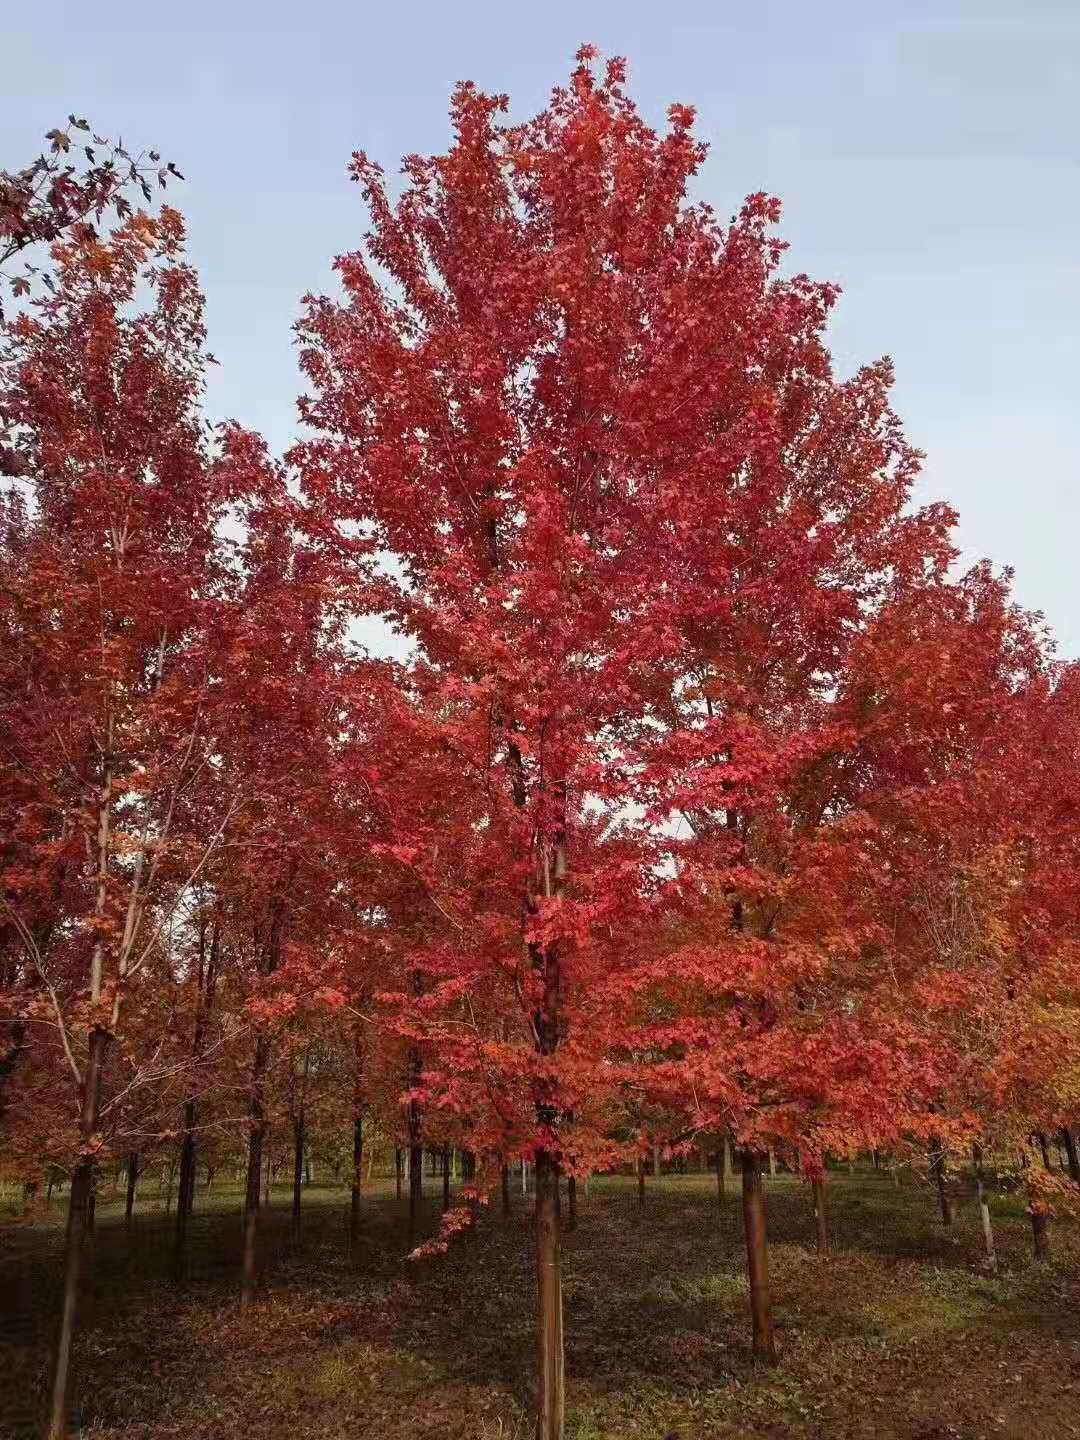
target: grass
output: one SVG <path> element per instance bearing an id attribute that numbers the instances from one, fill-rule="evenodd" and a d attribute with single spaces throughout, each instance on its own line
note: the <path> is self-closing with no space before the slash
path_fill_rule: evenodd
<path id="1" fill-rule="evenodd" d="M 912 1180 L 898 1191 L 884 1175 L 841 1172 L 830 1178 L 832 1257 L 815 1255 L 809 1195 L 795 1178 L 768 1181 L 770 1256 L 782 1362 L 776 1371 L 756 1369 L 749 1359 L 740 1208 L 733 1194 L 720 1212 L 710 1176 L 649 1180 L 646 1213 L 640 1217 L 632 1180 L 594 1180 L 576 1232 L 565 1239 L 570 1433 L 574 1440 L 685 1440 L 805 1437 L 1013 1437 L 1080 1436 L 1076 1402 L 1080 1389 L 1080 1237 L 1064 1222 L 1054 1225 L 1054 1261 L 1033 1266 L 1027 1218 L 1014 1200 L 993 1202 L 1001 1276 L 983 1273 L 977 1212 L 970 1198 L 961 1198 L 952 1232 L 942 1230 L 930 1194 Z M 117 1201 L 101 1201 L 77 1360 L 77 1415 L 82 1435 L 100 1440 L 210 1440 L 257 1434 L 259 1438 L 436 1435 L 447 1440 L 526 1440 L 532 1365 L 532 1267 L 526 1209 L 519 1195 L 509 1222 L 491 1213 L 444 1257 L 417 1263 L 404 1261 L 404 1212 L 385 1181 L 365 1201 L 365 1249 L 354 1265 L 343 1256 L 345 1195 L 325 1188 L 306 1192 L 303 1238 L 290 1241 L 285 1193 L 266 1215 L 263 1288 L 258 1304 L 242 1315 L 236 1304 L 240 1193 L 220 1190 L 193 1217 L 187 1277 L 173 1281 L 170 1221 L 153 1204 L 142 1209 L 128 1234 Z M 0 1228 L 0 1338 L 6 1342 L 0 1380 L 0 1436 L 29 1435 L 57 1307 L 62 1206 L 47 1217 Z M 435 1183 L 426 1224 L 437 1224 Z"/>

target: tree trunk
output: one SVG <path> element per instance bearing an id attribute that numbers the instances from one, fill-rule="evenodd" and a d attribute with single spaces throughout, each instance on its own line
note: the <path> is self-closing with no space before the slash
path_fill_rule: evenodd
<path id="1" fill-rule="evenodd" d="M 717 1195 L 719 1207 L 723 1208 L 726 1198 L 727 1148 L 726 1143 L 722 1141 L 716 1153 Z"/>
<path id="2" fill-rule="evenodd" d="M 565 1408 L 564 1385 L 564 1354 L 560 1244 L 556 1208 L 556 1191 L 558 1183 L 558 1166 L 554 1156 L 538 1149 L 535 1167 L 535 1235 L 538 1302 L 536 1440 L 563 1440 Z"/>
<path id="3" fill-rule="evenodd" d="M 353 1156 L 351 1183 L 349 1228 L 348 1235 L 348 1249 L 350 1256 L 355 1257 L 359 1252 L 364 1149 L 363 1142 L 363 1104 L 357 1104 L 354 1093 Z"/>
<path id="4" fill-rule="evenodd" d="M 450 1209 L 451 1201 L 452 1158 L 450 1146 L 446 1145 L 443 1149 L 442 1194 L 442 1209 L 444 1214 Z"/>
<path id="5" fill-rule="evenodd" d="M 768 1149 L 768 1165 L 770 1177 L 775 1178 L 777 1173 L 776 1153 L 774 1148 Z"/>
<path id="6" fill-rule="evenodd" d="M 724 1152 L 725 1162 L 725 1171 L 734 1175 L 735 1171 L 735 1157 L 730 1134 L 725 1133 L 722 1139 L 722 1147 Z"/>
<path id="7" fill-rule="evenodd" d="M 84 1149 L 72 1175 L 66 1227 L 61 1319 L 50 1381 L 46 1440 L 62 1440 L 66 1434 L 71 1372 L 71 1353 L 75 1336 L 89 1204 L 93 1192 L 94 1161 L 86 1149 L 97 1128 L 100 1106 L 102 1073 L 109 1041 L 108 1031 L 95 1028 L 90 1038 L 80 1114 L 80 1136 Z"/>
<path id="8" fill-rule="evenodd" d="M 501 1168 L 501 1188 L 502 1214 L 504 1219 L 509 1219 L 511 1212 L 510 1187 L 510 1172 L 508 1164 L 504 1164 Z"/>
<path id="9" fill-rule="evenodd" d="M 946 1164 L 944 1151 L 940 1141 L 936 1139 L 932 1142 L 931 1151 L 931 1169 L 935 1181 L 943 1226 L 949 1227 L 952 1223 L 952 1212 L 946 1185 Z"/>
<path id="10" fill-rule="evenodd" d="M 522 1157 L 521 1164 L 521 1192 L 523 1197 L 526 1197 L 528 1192 L 527 1173 L 527 1161 Z"/>
<path id="11" fill-rule="evenodd" d="M 1066 1126 L 1061 1128 L 1061 1138 L 1065 1151 L 1070 1177 L 1074 1183 L 1080 1184 L 1080 1157 L 1071 1127 Z"/>
<path id="12" fill-rule="evenodd" d="M 981 1147 L 977 1143 L 973 1148 L 977 1196 L 987 1261 L 990 1272 L 996 1275 L 998 1267 L 991 1218 L 983 1180 L 982 1159 Z"/>
<path id="13" fill-rule="evenodd" d="M 265 1101 L 265 1074 L 269 1056 L 269 1042 L 266 1036 L 258 1035 L 252 1069 L 252 1082 L 249 1112 L 249 1148 L 245 1198 L 241 1298 L 241 1306 L 250 1305 L 255 1292 L 257 1255 L 257 1237 L 262 1187 L 262 1173 L 263 1151 L 266 1132 Z"/>
<path id="14" fill-rule="evenodd" d="M 1044 1167 L 1048 1171 L 1052 1170 L 1052 1166 L 1046 1136 L 1044 1132 L 1038 1131 L 1035 1137 L 1039 1146 Z"/>
<path id="15" fill-rule="evenodd" d="M 661 1151 L 658 1145 L 652 1146 L 652 1171 L 654 1178 L 660 1178 L 662 1173 L 661 1166 Z"/>
<path id="16" fill-rule="evenodd" d="M 813 1204 L 816 1224 L 816 1234 L 817 1250 L 820 1255 L 827 1255 L 829 1251 L 826 1184 L 824 1176 L 812 1181 Z"/>
<path id="17" fill-rule="evenodd" d="M 395 1178 L 396 1198 L 399 1203 L 402 1197 L 403 1164 L 404 1164 L 402 1147 L 396 1145 L 394 1154 L 395 1156 Z"/>
<path id="18" fill-rule="evenodd" d="M 125 1206 L 125 1224 L 129 1226 L 132 1222 L 136 1195 L 138 1176 L 138 1152 L 132 1152 L 128 1155 L 127 1166 L 127 1176 Z"/>
<path id="19" fill-rule="evenodd" d="M 761 1156 L 755 1151 L 744 1149 L 742 1155 L 743 1210 L 752 1324 L 752 1352 L 755 1360 L 775 1365 L 777 1359 L 774 1339 L 768 1271 L 766 1213 L 761 1171 Z"/>
<path id="20" fill-rule="evenodd" d="M 576 1178 L 572 1173 L 567 1179 L 568 1216 L 566 1230 L 571 1231 L 576 1230 L 577 1220 L 577 1185 Z"/>
<path id="21" fill-rule="evenodd" d="M 422 1204 L 423 1188 L 423 1150 L 421 1130 L 421 1114 L 418 1102 L 413 1098 L 408 1105 L 409 1170 L 408 1250 L 412 1251 L 416 1245 Z M 419 1085 L 422 1075 L 422 1061 L 419 1053 L 414 1051 L 410 1063 L 410 1077 L 412 1085 Z M 419 994 L 419 980 L 415 988 Z"/>
<path id="22" fill-rule="evenodd" d="M 305 1136 L 305 1124 L 304 1111 L 302 1106 L 294 1122 L 294 1157 L 291 1226 L 292 1237 L 294 1241 L 300 1237 L 302 1200 L 303 1171 Z"/>

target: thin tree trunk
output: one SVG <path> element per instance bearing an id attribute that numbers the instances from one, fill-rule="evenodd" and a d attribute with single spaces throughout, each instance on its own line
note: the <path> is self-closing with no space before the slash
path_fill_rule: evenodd
<path id="1" fill-rule="evenodd" d="M 776 1153 L 774 1148 L 768 1149 L 768 1165 L 770 1177 L 775 1178 L 777 1173 Z"/>
<path id="2" fill-rule="evenodd" d="M 522 1157 L 521 1164 L 521 1192 L 523 1197 L 526 1197 L 528 1192 L 527 1173 L 527 1161 Z"/>
<path id="3" fill-rule="evenodd" d="M 510 1172 L 508 1164 L 504 1164 L 501 1168 L 501 1188 L 502 1214 L 504 1219 L 510 1218 L 511 1210 L 510 1187 Z"/>
<path id="4" fill-rule="evenodd" d="M 249 1306 L 254 1296 L 256 1280 L 258 1222 L 262 1192 L 262 1167 L 266 1125 L 264 1086 L 269 1054 L 269 1040 L 261 1033 L 257 1038 L 252 1070 L 252 1081 L 249 1114 L 249 1147 L 245 1199 L 241 1299 L 241 1306 Z"/>
<path id="5" fill-rule="evenodd" d="M 660 1178 L 662 1173 L 661 1166 L 661 1151 L 658 1145 L 652 1146 L 652 1171 L 654 1178 Z"/>
<path id="6" fill-rule="evenodd" d="M 949 1227 L 952 1223 L 952 1212 L 946 1185 L 946 1164 L 944 1151 L 940 1141 L 936 1139 L 931 1142 L 931 1167 L 936 1186 L 943 1226 Z"/>
<path id="7" fill-rule="evenodd" d="M 566 1229 L 570 1232 L 576 1230 L 577 1220 L 577 1184 L 575 1175 L 570 1174 L 567 1179 L 568 1215 Z"/>
<path id="8" fill-rule="evenodd" d="M 991 1273 L 996 1275 L 998 1267 L 993 1234 L 992 1222 L 984 1185 L 981 1148 L 977 1143 L 973 1148 L 973 1153 L 976 1181 L 976 1190 L 988 1267 Z"/>
<path id="9" fill-rule="evenodd" d="M 1070 1176 L 1074 1183 L 1080 1184 L 1080 1158 L 1074 1136 L 1070 1127 L 1066 1126 L 1061 1128 L 1061 1137 L 1065 1152 Z"/>
<path id="10" fill-rule="evenodd" d="M 423 1166 L 423 1154 L 420 1107 L 414 1098 L 408 1105 L 409 1164 L 408 1250 L 412 1251 L 416 1245 L 422 1204 Z M 422 1074 L 422 1061 L 419 1053 L 414 1051 L 410 1065 L 411 1081 L 414 1086 L 419 1085 Z"/>
<path id="11" fill-rule="evenodd" d="M 125 1224 L 129 1226 L 132 1222 L 135 1202 L 138 1177 L 138 1152 L 131 1152 L 128 1156 L 125 1207 Z"/>
<path id="12" fill-rule="evenodd" d="M 1044 1132 L 1036 1132 L 1036 1139 L 1040 1149 L 1041 1155 L 1045 1169 L 1049 1171 L 1053 1168 L 1050 1157 L 1046 1136 Z"/>
<path id="13" fill-rule="evenodd" d="M 348 1246 L 349 1255 L 354 1257 L 359 1253 L 364 1149 L 363 1123 L 364 1117 L 362 1103 L 357 1103 L 354 1091 L 353 1156 L 351 1183 Z"/>
<path id="14" fill-rule="evenodd" d="M 535 1170 L 535 1234 L 538 1306 L 537 1353 L 538 1386 L 537 1393 L 536 1440 L 563 1440 L 565 1408 L 564 1387 L 564 1353 L 560 1246 L 556 1205 L 558 1167 L 555 1158 L 544 1151 L 537 1150 Z"/>
<path id="15" fill-rule="evenodd" d="M 824 1176 L 812 1180 L 812 1190 L 816 1227 L 817 1250 L 820 1255 L 827 1255 L 829 1250 L 829 1240 L 827 1211 L 826 1184 Z"/>
<path id="16" fill-rule="evenodd" d="M 444 1214 L 451 1208 L 451 1189 L 452 1167 L 451 1147 L 447 1145 L 443 1147 L 442 1192 L 442 1209 Z"/>
<path id="17" fill-rule="evenodd" d="M 726 1194 L 727 1152 L 727 1144 L 722 1141 L 716 1153 L 717 1195 L 719 1205 L 721 1209 L 725 1206 Z"/>
<path id="18" fill-rule="evenodd" d="M 402 1147 L 396 1145 L 395 1150 L 395 1178 L 396 1198 L 399 1203 L 402 1198 L 403 1167 L 404 1163 Z"/>
<path id="19" fill-rule="evenodd" d="M 301 1227 L 303 1172 L 305 1133 L 305 1121 L 302 1107 L 294 1124 L 294 1157 L 291 1224 L 292 1236 L 294 1240 L 299 1238 Z"/>
<path id="20" fill-rule="evenodd" d="M 94 1160 L 86 1150 L 97 1127 L 100 1105 L 102 1073 L 109 1041 L 108 1031 L 95 1028 L 90 1037 L 80 1116 L 80 1136 L 84 1149 L 72 1175 L 66 1226 L 61 1320 L 51 1374 L 47 1416 L 46 1440 L 62 1440 L 66 1433 L 71 1374 L 71 1353 L 75 1336 L 89 1203 L 92 1194 L 94 1174 Z"/>
<path id="21" fill-rule="evenodd" d="M 777 1359 L 774 1339 L 768 1271 L 766 1211 L 760 1164 L 762 1159 L 756 1151 L 744 1149 L 741 1156 L 742 1170 L 743 1209 L 752 1325 L 752 1352 L 755 1360 L 775 1365 Z"/>

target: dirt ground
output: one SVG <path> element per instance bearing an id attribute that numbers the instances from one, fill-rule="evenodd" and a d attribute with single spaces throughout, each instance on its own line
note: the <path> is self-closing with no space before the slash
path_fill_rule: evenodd
<path id="1" fill-rule="evenodd" d="M 977 1439 L 1042 1440 L 1080 1435 L 1080 1233 L 1064 1222 L 1054 1225 L 1051 1262 L 1031 1263 L 1029 1222 L 1013 1200 L 993 1201 L 1001 1275 L 985 1274 L 974 1204 L 960 1196 L 955 1226 L 944 1231 L 928 1191 L 912 1177 L 898 1190 L 883 1173 L 831 1176 L 832 1256 L 815 1255 L 809 1196 L 793 1176 L 769 1181 L 770 1255 L 781 1359 L 774 1371 L 750 1363 L 739 1199 L 732 1193 L 721 1212 L 710 1176 L 651 1178 L 643 1216 L 631 1180 L 594 1181 L 575 1233 L 566 1237 L 568 1434 L 576 1440 L 763 1440 Z M 284 1193 L 268 1216 L 263 1295 L 244 1315 L 236 1305 L 239 1196 L 219 1191 L 193 1220 L 191 1259 L 184 1282 L 172 1279 L 169 1220 L 151 1204 L 127 1234 L 112 1202 L 101 1205 L 76 1370 L 79 1433 L 97 1440 L 211 1440 L 438 1436 L 442 1440 L 527 1440 L 532 1355 L 532 1256 L 522 1197 L 508 1222 L 493 1212 L 443 1257 L 418 1263 L 404 1261 L 404 1211 L 383 1184 L 367 1201 L 364 1252 L 353 1265 L 343 1257 L 345 1194 L 328 1190 L 308 1191 L 302 1241 L 290 1243 Z M 0 1228 L 0 1436 L 30 1436 L 59 1294 L 59 1206 L 55 1220 Z"/>

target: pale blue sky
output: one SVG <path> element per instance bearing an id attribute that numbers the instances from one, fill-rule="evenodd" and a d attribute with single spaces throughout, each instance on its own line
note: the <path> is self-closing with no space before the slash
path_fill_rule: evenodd
<path id="1" fill-rule="evenodd" d="M 5 15 L 0 127 L 2 164 L 36 154 L 40 135 L 74 108 L 106 132 L 156 146 L 189 177 L 173 194 L 189 218 L 192 248 L 207 290 L 211 345 L 223 365 L 213 381 L 212 409 L 262 429 L 279 450 L 293 433 L 297 376 L 289 333 L 304 289 L 330 286 L 330 258 L 356 244 L 364 223 L 359 199 L 343 168 L 352 149 L 365 148 L 392 170 L 403 153 L 444 149 L 448 89 L 460 77 L 509 93 L 519 116 L 539 108 L 583 40 L 630 58 L 632 87 L 647 115 L 659 121 L 672 99 L 694 103 L 712 151 L 697 190 L 726 215 L 752 189 L 780 195 L 795 266 L 844 285 L 832 341 L 840 370 L 888 350 L 898 368 L 897 404 L 912 439 L 929 452 L 923 491 L 958 505 L 964 554 L 1015 565 L 1019 599 L 1046 612 L 1067 654 L 1080 654 L 1080 602 L 1072 582 L 1080 516 L 1080 443 L 1076 419 L 1080 351 L 1080 9 L 1075 0 L 921 0 L 671 4 L 550 0 L 531 6 L 485 3 L 346 4 L 341 0 L 75 4 L 55 0 Z"/>

